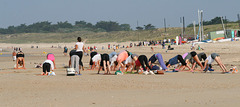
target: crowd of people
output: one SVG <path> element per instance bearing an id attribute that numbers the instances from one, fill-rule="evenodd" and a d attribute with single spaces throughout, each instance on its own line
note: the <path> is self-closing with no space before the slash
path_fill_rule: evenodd
<path id="1" fill-rule="evenodd" d="M 95 48 L 90 47 L 89 49 L 90 51 L 89 70 L 97 70 L 98 75 L 102 69 L 105 74 L 115 74 L 113 73 L 122 74 L 128 72 L 148 75 L 149 74 L 153 75 L 158 74 L 162 74 L 165 72 L 169 72 L 188 71 L 192 72 L 197 71 L 205 72 L 210 71 L 214 71 L 211 65 L 215 60 L 225 74 L 229 72 L 224 65 L 221 60 L 219 54 L 213 53 L 208 56 L 204 53 L 198 53 L 198 54 L 194 51 L 186 53 L 182 55 L 177 55 L 168 60 L 164 62 L 164 56 L 160 53 L 154 54 L 148 59 L 146 55 L 139 55 L 135 53 L 130 52 L 127 50 L 122 50 L 117 53 L 114 51 L 110 53 L 98 53 Z M 76 75 L 81 75 L 81 70 L 84 70 L 82 59 L 83 55 L 88 52 L 83 43 L 81 37 L 78 37 L 74 48 L 69 53 L 70 58 L 69 59 L 69 68 L 74 68 Z M 40 75 L 48 75 L 52 73 L 56 69 L 55 62 L 55 58 L 53 53 L 49 53 L 46 60 L 42 64 L 43 71 Z M 17 54 L 14 50 L 13 55 L 13 60 L 16 61 L 16 69 L 20 69 L 25 69 L 24 53 L 20 50 Z M 64 50 L 64 56 L 68 51 L 68 49 L 65 45 Z M 154 63 L 158 60 L 158 64 Z M 173 66 L 173 70 L 169 67 Z M 131 47 L 135 44 L 130 44 Z M 150 42 L 154 44 L 154 41 Z M 21 68 L 18 66 L 22 66 Z M 188 68 L 188 70 L 184 69 Z"/>
<path id="2" fill-rule="evenodd" d="M 90 57 L 89 66 L 90 70 L 98 69 L 98 75 L 102 69 L 103 70 L 105 75 L 106 74 L 110 74 L 113 72 L 123 73 L 125 72 L 138 73 L 147 75 L 150 74 L 152 75 L 165 72 L 170 71 L 170 66 L 174 66 L 175 67 L 173 71 L 184 71 L 186 67 L 189 71 L 193 72 L 197 70 L 202 72 L 213 71 L 211 64 L 212 64 L 214 60 L 218 63 L 220 67 L 223 71 L 223 73 L 227 73 L 229 72 L 221 61 L 220 57 L 217 53 L 213 53 L 207 57 L 208 56 L 204 53 L 200 53 L 198 54 L 194 51 L 186 53 L 183 55 L 177 55 L 165 63 L 163 59 L 163 57 L 160 53 L 154 54 L 148 59 L 146 55 L 140 55 L 133 53 L 130 52 L 126 50 L 123 50 L 118 53 L 114 51 L 108 54 L 109 53 L 98 53 L 94 48 L 90 47 Z M 75 55 L 79 57 L 79 67 L 75 68 L 78 69 L 76 73 L 77 75 L 81 74 L 81 68 L 83 68 L 82 61 L 82 55 L 84 51 L 84 45 L 80 37 L 78 37 L 78 41 L 75 46 L 75 49 L 71 50 L 70 54 L 70 61 L 68 62 L 71 62 L 73 56 Z M 159 68 L 157 64 L 155 64 L 156 60 L 158 60 L 160 66 Z M 73 67 L 73 64 L 69 63 L 69 67 Z M 200 69 L 197 69 L 199 65 Z"/>

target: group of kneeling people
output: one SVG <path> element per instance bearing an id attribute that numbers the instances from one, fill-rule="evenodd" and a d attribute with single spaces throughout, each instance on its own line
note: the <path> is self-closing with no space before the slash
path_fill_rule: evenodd
<path id="1" fill-rule="evenodd" d="M 194 51 L 187 53 L 183 55 L 177 55 L 169 60 L 168 62 L 164 63 L 163 56 L 159 53 L 152 55 L 149 60 L 146 55 L 140 55 L 134 54 L 126 50 L 123 50 L 118 53 L 114 52 L 110 53 L 111 54 L 103 53 L 105 54 L 100 54 L 96 52 L 92 49 L 90 49 L 91 53 L 90 54 L 90 66 L 91 70 L 98 69 L 98 75 L 101 70 L 105 71 L 104 72 L 104 74 L 111 74 L 110 71 L 118 71 L 125 72 L 130 71 L 134 74 L 133 70 L 136 70 L 135 74 L 136 73 L 141 73 L 146 75 L 150 74 L 153 75 L 156 73 L 161 73 L 165 71 L 170 71 L 168 67 L 176 65 L 174 71 L 180 71 L 185 70 L 186 67 L 192 72 L 197 69 L 197 64 L 202 68 L 198 70 L 206 72 L 209 70 L 209 71 L 213 71 L 211 65 L 214 61 L 215 60 L 219 65 L 223 71 L 223 73 L 224 73 L 228 72 L 226 68 L 222 62 L 221 61 L 220 57 L 217 53 L 213 53 L 207 57 L 208 56 L 204 53 L 200 53 L 198 54 Z M 155 66 L 157 65 L 153 65 L 156 61 L 157 59 L 161 67 Z M 75 60 L 76 62 L 78 59 L 71 57 L 74 55 L 70 53 L 70 60 L 76 59 Z M 190 67 L 189 63 L 193 65 Z M 80 73 L 79 71 L 76 73 Z M 71 66 L 70 63 L 69 66 Z M 78 56 L 73 56 L 76 57 Z M 96 66 L 98 65 L 99 67 Z"/>

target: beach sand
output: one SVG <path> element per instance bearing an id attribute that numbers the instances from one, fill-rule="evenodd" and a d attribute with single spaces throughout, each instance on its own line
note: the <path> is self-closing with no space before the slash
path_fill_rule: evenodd
<path id="1" fill-rule="evenodd" d="M 85 71 L 81 71 L 82 75 L 80 76 L 67 77 L 64 66 L 68 65 L 69 56 L 63 56 L 63 49 L 65 45 L 69 48 L 73 47 L 75 43 L 47 43 L 35 44 L 32 46 L 39 46 L 39 48 L 30 48 L 33 44 L 6 44 L 0 43 L 0 46 L 3 50 L 2 54 L 7 55 L 12 53 L 11 47 L 22 47 L 24 54 L 25 52 L 26 70 L 17 70 L 13 69 L 15 62 L 13 62 L 11 56 L 7 57 L 0 57 L 0 107 L 26 107 L 30 106 L 39 107 L 61 107 L 98 106 L 137 106 L 150 107 L 169 106 L 200 107 L 204 106 L 219 107 L 225 107 L 227 106 L 236 107 L 240 106 L 240 74 L 221 74 L 221 69 L 214 61 L 213 66 L 214 72 L 202 73 L 198 72 L 194 73 L 186 72 L 170 73 L 166 73 L 163 75 L 142 75 L 138 74 L 112 75 L 96 75 L 97 71 L 88 71 L 89 56 L 84 56 L 83 59 Z M 219 53 L 222 61 L 229 70 L 232 66 L 231 65 L 237 66 L 237 68 L 240 68 L 240 59 L 239 55 L 240 51 L 240 44 L 239 40 L 234 42 L 215 43 L 199 44 L 205 50 L 197 51 L 197 53 L 204 52 L 209 56 L 212 52 Z M 41 63 L 46 59 L 46 55 L 44 52 L 55 54 L 56 60 L 56 65 L 57 69 L 55 70 L 56 76 L 42 76 L 38 75 L 43 71 L 41 68 L 34 68 L 36 64 Z M 161 49 L 161 46 L 153 46 L 155 53 L 162 53 L 164 61 L 167 61 L 178 54 L 184 55 L 183 54 L 191 51 L 190 48 L 191 44 L 187 44 L 180 46 L 172 46 L 175 50 L 166 52 L 166 49 Z M 135 47 L 127 49 L 129 52 L 146 55 L 149 59 L 153 53 L 148 45 L 147 47 Z M 97 45 L 99 53 L 110 53 L 114 50 L 107 50 L 107 43 L 103 43 L 101 44 L 85 44 L 86 47 Z M 51 48 L 52 44 L 54 47 L 61 46 L 62 48 Z M 130 41 L 122 44 L 129 45 Z M 102 50 L 102 46 L 106 46 L 104 50 Z M 117 52 L 121 50 L 120 48 Z"/>

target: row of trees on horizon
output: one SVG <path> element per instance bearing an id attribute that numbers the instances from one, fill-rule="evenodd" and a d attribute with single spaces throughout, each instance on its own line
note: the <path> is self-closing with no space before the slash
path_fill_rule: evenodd
<path id="1" fill-rule="evenodd" d="M 102 21 L 98 22 L 94 25 L 91 23 L 90 23 L 83 21 L 75 21 L 75 24 L 73 25 L 70 23 L 66 21 L 64 22 L 57 22 L 57 24 L 52 24 L 52 22 L 46 21 L 42 21 L 44 22 L 39 22 L 28 25 L 24 24 L 22 24 L 18 26 L 10 26 L 7 28 L 0 28 L 0 34 L 7 34 L 26 33 L 57 33 L 57 32 L 61 33 L 65 33 L 77 31 L 85 31 L 102 32 L 121 31 L 130 31 L 132 30 L 130 25 L 128 24 L 120 24 L 116 22 L 112 21 Z M 142 30 L 148 30 L 155 29 L 155 26 L 149 24 L 147 25 L 143 25 L 146 27 L 140 27 L 137 29 Z"/>
<path id="2" fill-rule="evenodd" d="M 7 28 L 0 28 L 0 34 L 8 34 L 27 33 L 67 33 L 77 31 L 83 31 L 102 32 L 123 31 L 130 31 L 132 30 L 130 25 L 128 24 L 120 24 L 116 22 L 112 21 L 100 21 L 95 24 L 89 23 L 85 21 L 75 21 L 75 23 L 74 25 L 66 21 L 64 22 L 57 22 L 57 24 L 52 24 L 52 22 L 46 21 L 42 21 L 44 22 L 39 22 L 28 25 L 24 24 L 22 24 L 18 26 L 10 26 Z M 221 17 L 216 17 L 208 21 L 203 21 L 203 24 L 206 25 L 221 24 Z M 137 30 L 152 30 L 156 29 L 154 25 L 150 24 L 146 24 L 148 25 L 141 26 L 137 26 L 136 29 Z M 224 23 L 230 23 L 232 22 L 224 18 Z M 193 25 L 194 24 L 190 24 L 186 27 L 192 27 Z"/>

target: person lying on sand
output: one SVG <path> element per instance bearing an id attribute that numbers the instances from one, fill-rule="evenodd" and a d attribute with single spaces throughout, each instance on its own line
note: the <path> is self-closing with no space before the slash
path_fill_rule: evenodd
<path id="1" fill-rule="evenodd" d="M 104 74 L 111 74 L 110 71 L 110 66 L 109 59 L 109 55 L 105 53 L 106 54 L 101 54 L 101 59 L 100 66 L 98 70 L 98 74 L 99 74 L 101 69 L 104 68 L 104 72 L 105 70 Z"/>
<path id="2" fill-rule="evenodd" d="M 16 64 L 16 68 L 14 69 L 25 69 L 25 66 L 24 53 L 21 51 L 17 53 L 16 58 L 17 56 Z M 23 67 L 19 68 L 19 65 Z"/>
<path id="3" fill-rule="evenodd" d="M 210 63 L 211 65 L 214 61 L 215 60 L 223 71 L 222 73 L 228 73 L 229 71 L 228 72 L 225 66 L 222 62 L 220 58 L 220 55 L 216 53 L 211 53 L 213 54 L 209 55 L 205 61 L 204 68 L 206 68 L 205 71 L 206 73 L 209 66 Z"/>

